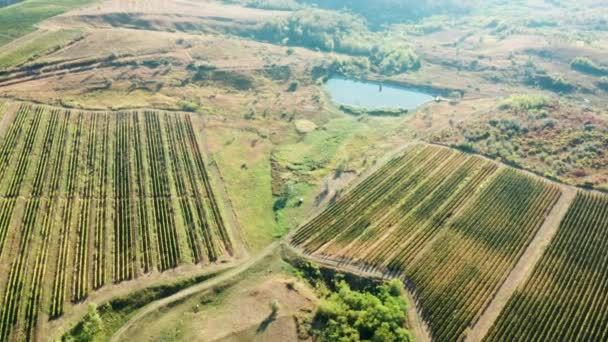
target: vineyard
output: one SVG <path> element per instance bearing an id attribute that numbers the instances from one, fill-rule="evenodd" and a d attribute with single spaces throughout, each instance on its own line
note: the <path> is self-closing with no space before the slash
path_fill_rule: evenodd
<path id="1" fill-rule="evenodd" d="M 486 341 L 528 341 L 532 340 L 549 341 L 604 341 L 608 339 L 608 323 L 606 306 L 608 301 L 608 223 L 608 198 L 604 195 L 582 192 L 580 191 L 562 222 L 556 236 L 535 268 L 530 278 L 511 298 L 486 337 Z"/>
<path id="2" fill-rule="evenodd" d="M 413 291 L 434 339 L 441 341 L 459 340 L 466 337 L 466 330 L 477 321 L 528 245 L 561 195 L 558 186 L 486 160 L 441 147 L 417 144 L 409 148 L 400 156 L 391 160 L 302 227 L 293 235 L 291 243 L 308 255 L 404 278 Z"/>
<path id="3" fill-rule="evenodd" d="M 190 116 L 186 114 L 150 111 L 109 113 L 81 112 L 23 104 L 15 113 L 0 142 L 0 265 L 5 275 L 0 284 L 0 342 L 10 338 L 31 340 L 36 338 L 36 326 L 42 315 L 56 318 L 63 314 L 67 305 L 83 301 L 93 291 L 107 285 L 119 283 L 155 271 L 163 271 L 185 264 L 206 264 L 229 260 L 233 254 L 233 245 L 221 213 L 221 206 L 215 197 Z M 0 114 L 5 110 L 0 103 Z"/>

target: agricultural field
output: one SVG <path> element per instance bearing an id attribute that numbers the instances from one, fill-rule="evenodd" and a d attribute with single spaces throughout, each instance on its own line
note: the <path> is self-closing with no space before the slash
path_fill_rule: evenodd
<path id="1" fill-rule="evenodd" d="M 376 271 L 395 277 L 403 277 L 413 290 L 434 339 L 441 340 L 459 340 L 465 337 L 467 328 L 475 323 L 511 271 L 557 201 L 561 192 L 559 186 L 477 157 L 441 147 L 416 143 L 352 189 L 322 213 L 301 227 L 291 238 L 291 243 L 305 253 L 321 260 L 328 259 L 338 264 L 346 264 L 368 271 Z"/>
<path id="2" fill-rule="evenodd" d="M 608 332 L 605 315 L 607 269 L 605 256 L 608 227 L 607 217 L 608 211 L 608 199 L 605 195 L 580 191 L 561 224 L 558 233 L 535 268 L 532 275 L 524 285 L 514 294 L 486 337 L 486 341 L 568 340 L 577 341 L 605 340 Z"/>
<path id="3" fill-rule="evenodd" d="M 108 112 L 83 112 L 24 104 L 19 107 L 4 135 L 1 145 L 0 261 L 6 276 L 0 285 L 2 297 L 0 340 L 35 338 L 37 321 L 43 317 L 58 318 L 64 313 L 66 306 L 83 301 L 96 290 L 156 272 L 162 272 L 186 264 L 202 265 L 230 261 L 237 254 L 230 230 L 225 223 L 221 201 L 215 196 L 190 115 L 155 111 Z"/>
<path id="4" fill-rule="evenodd" d="M 20 44 L 16 45 L 12 48 L 4 49 L 0 54 L 0 70 L 16 66 L 37 58 L 45 54 L 51 53 L 60 49 L 71 42 L 82 37 L 82 33 L 78 30 L 56 30 L 58 31 L 38 32 L 29 36 Z"/>
<path id="5" fill-rule="evenodd" d="M 60 0 L 51 2 L 43 0 L 29 0 L 25 1 L 16 1 L 13 5 L 5 7 L 0 6 L 0 47 L 12 41 L 36 30 L 35 26 L 44 20 L 66 12 L 67 11 L 86 5 L 92 2 L 91 0 Z"/>
<path id="6" fill-rule="evenodd" d="M 413 340 L 605 340 L 603 234 L 608 186 L 608 63 L 608 12 L 604 1 L 324 0 L 0 0 L 0 341 L 43 340 L 202 340 L 217 339 L 336 340 Z M 379 286 L 376 293 L 355 293 L 327 278 L 315 264 L 361 278 L 348 286 L 397 278 L 406 286 Z M 356 315 L 396 318 L 363 326 L 344 304 L 358 301 L 370 306 Z M 248 304 L 232 327 L 223 324 L 239 313 L 241 299 Z M 311 297 L 289 287 L 292 282 L 315 292 Z M 291 254 L 302 261 L 303 268 L 293 269 Z M 275 305 L 272 295 L 287 305 Z"/>

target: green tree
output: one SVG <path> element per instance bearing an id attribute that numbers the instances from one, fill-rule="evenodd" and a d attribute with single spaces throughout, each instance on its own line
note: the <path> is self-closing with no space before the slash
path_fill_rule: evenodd
<path id="1" fill-rule="evenodd" d="M 361 292 L 352 290 L 346 282 L 340 280 L 336 285 L 336 291 L 327 298 L 321 301 L 316 310 L 313 334 L 321 341 L 411 341 L 411 337 L 408 331 L 404 328 L 406 320 L 407 304 L 402 295 L 403 287 L 400 281 L 396 280 L 379 286 L 371 291 Z"/>
<path id="2" fill-rule="evenodd" d="M 97 310 L 97 306 L 92 303 L 88 305 L 88 311 L 83 322 L 82 333 L 74 340 L 79 341 L 93 341 L 96 335 L 102 330 L 103 326 L 103 322 Z"/>

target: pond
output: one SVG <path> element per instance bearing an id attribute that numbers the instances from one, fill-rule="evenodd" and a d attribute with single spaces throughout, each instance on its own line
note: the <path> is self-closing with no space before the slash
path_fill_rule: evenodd
<path id="1" fill-rule="evenodd" d="M 434 96 L 430 94 L 415 90 L 392 85 L 383 84 L 381 88 L 380 83 L 357 81 L 349 79 L 337 78 L 331 78 L 325 85 L 331 96 L 333 101 L 341 105 L 371 109 L 402 109 L 413 110 L 423 104 L 433 100 Z"/>

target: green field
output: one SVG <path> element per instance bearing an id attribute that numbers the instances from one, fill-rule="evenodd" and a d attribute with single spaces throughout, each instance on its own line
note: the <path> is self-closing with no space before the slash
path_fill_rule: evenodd
<path id="1" fill-rule="evenodd" d="M 0 8 L 0 46 L 31 32 L 35 31 L 35 25 L 44 20 L 63 13 L 70 10 L 93 2 L 93 0 L 56 0 L 52 1 L 42 0 L 26 0 L 24 1 L 4 8 Z"/>
<path id="2" fill-rule="evenodd" d="M 40 32 L 31 39 L 19 44 L 12 48 L 3 50 L 0 54 L 0 69 L 4 69 L 21 64 L 42 54 L 51 52 L 62 47 L 65 44 L 81 36 L 82 33 L 78 30 L 57 30 L 59 31 Z"/>
<path id="3" fill-rule="evenodd" d="M 411 266 L 405 265 L 407 276 L 417 290 L 416 295 L 421 304 L 425 316 L 435 338 L 440 341 L 459 340 L 466 336 L 466 328 L 475 323 L 485 308 L 490 302 L 544 221 L 546 213 L 556 202 L 560 195 L 559 187 L 530 177 L 513 170 L 503 170 L 482 189 L 477 197 L 447 225 L 441 234 Z"/>

